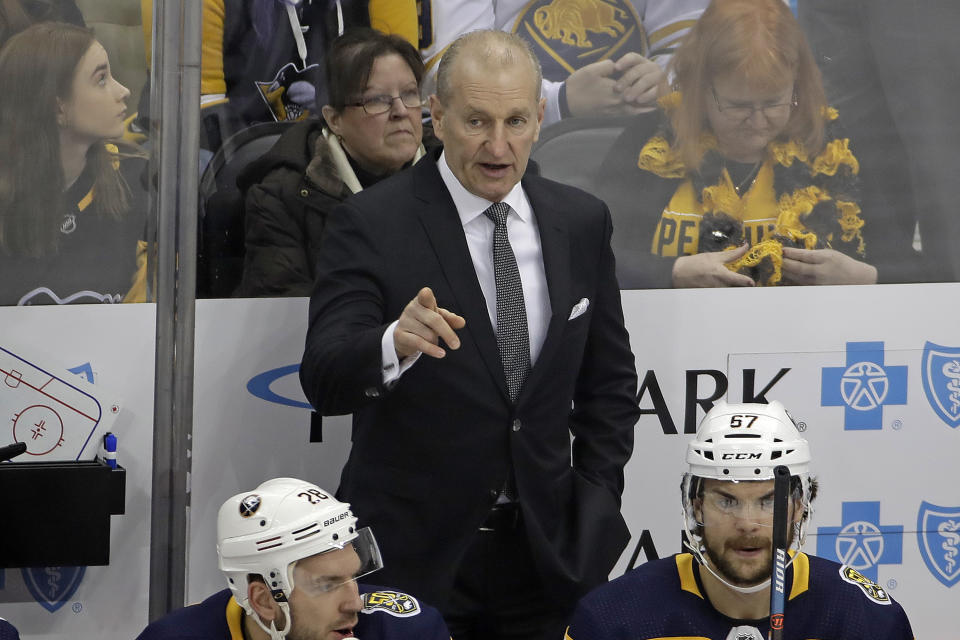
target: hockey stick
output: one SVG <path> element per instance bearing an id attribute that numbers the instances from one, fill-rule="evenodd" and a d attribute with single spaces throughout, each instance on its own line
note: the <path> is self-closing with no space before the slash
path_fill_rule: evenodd
<path id="1" fill-rule="evenodd" d="M 788 467 L 779 464 L 774 470 L 774 505 L 772 543 L 772 566 L 770 600 L 770 628 L 767 640 L 782 640 L 784 627 L 785 583 L 785 575 L 787 559 L 787 534 L 789 523 L 789 497 L 790 473 Z"/>

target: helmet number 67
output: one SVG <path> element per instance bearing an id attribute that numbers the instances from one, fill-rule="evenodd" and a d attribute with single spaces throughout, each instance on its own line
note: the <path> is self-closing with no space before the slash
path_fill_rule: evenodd
<path id="1" fill-rule="evenodd" d="M 736 428 L 743 427 L 750 428 L 759 416 L 754 414 L 733 414 L 730 419 L 730 428 Z"/>

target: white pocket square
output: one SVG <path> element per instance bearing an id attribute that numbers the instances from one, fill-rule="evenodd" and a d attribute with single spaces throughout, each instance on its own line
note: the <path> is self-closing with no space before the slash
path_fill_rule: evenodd
<path id="1" fill-rule="evenodd" d="M 568 322 L 569 321 L 573 320 L 585 313 L 588 308 L 590 303 L 587 298 L 583 298 L 574 305 L 568 318 Z"/>

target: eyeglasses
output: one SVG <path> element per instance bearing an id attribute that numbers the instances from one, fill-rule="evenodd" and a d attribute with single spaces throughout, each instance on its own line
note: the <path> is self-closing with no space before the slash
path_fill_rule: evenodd
<path id="1" fill-rule="evenodd" d="M 349 103 L 345 106 L 358 107 L 362 107 L 367 114 L 372 115 L 378 115 L 388 112 L 392 107 L 394 101 L 400 99 L 403 105 L 408 108 L 418 108 L 423 106 L 423 102 L 417 89 L 409 89 L 401 92 L 399 96 L 381 95 L 374 95 L 353 103 Z"/>
<path id="2" fill-rule="evenodd" d="M 738 105 L 722 106 L 718 96 L 714 87 L 711 87 L 711 92 L 714 98 L 719 112 L 732 119 L 743 122 L 752 117 L 754 113 L 760 111 L 767 120 L 771 120 L 782 115 L 786 109 L 796 107 L 798 103 L 796 92 L 793 93 L 790 102 L 768 105 L 757 106 L 751 105 Z"/>
<path id="3" fill-rule="evenodd" d="M 745 503 L 734 497 L 720 493 L 709 491 L 704 496 L 704 501 L 717 511 L 726 515 L 736 517 L 745 517 L 747 510 L 760 520 L 765 521 L 773 518 L 774 504 L 774 499 L 773 495 L 764 496 L 750 503 Z"/>

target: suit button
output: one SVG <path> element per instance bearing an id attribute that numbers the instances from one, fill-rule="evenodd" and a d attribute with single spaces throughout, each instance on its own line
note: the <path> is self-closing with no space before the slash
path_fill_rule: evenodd
<path id="1" fill-rule="evenodd" d="M 364 391 L 364 395 L 369 398 L 376 398 L 380 396 L 380 393 L 378 389 L 374 387 L 370 387 L 372 388 L 368 388 Z"/>
<path id="2" fill-rule="evenodd" d="M 512 423 L 512 429 L 515 433 L 521 429 L 522 424 L 520 419 L 514 419 Z"/>
<path id="3" fill-rule="evenodd" d="M 305 197 L 307 197 L 309 194 L 309 190 L 305 189 L 301 189 L 300 192 L 300 196 Z"/>

